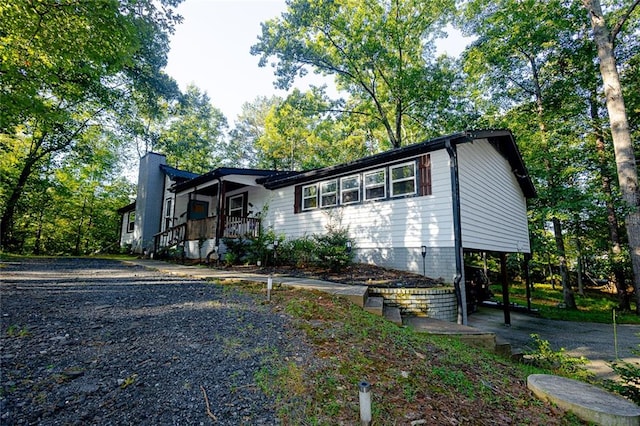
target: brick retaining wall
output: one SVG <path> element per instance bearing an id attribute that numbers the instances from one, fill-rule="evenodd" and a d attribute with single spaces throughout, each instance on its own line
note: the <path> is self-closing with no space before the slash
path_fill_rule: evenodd
<path id="1" fill-rule="evenodd" d="M 457 321 L 457 304 L 454 288 L 445 287 L 437 288 L 387 288 L 369 287 L 369 296 L 379 297 L 383 297 L 386 305 L 399 308 L 402 315 L 408 315 L 425 316 L 436 319 L 453 322 Z"/>

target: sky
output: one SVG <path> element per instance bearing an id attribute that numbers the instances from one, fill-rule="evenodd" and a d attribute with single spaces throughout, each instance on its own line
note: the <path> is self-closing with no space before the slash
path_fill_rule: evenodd
<path id="1" fill-rule="evenodd" d="M 166 72 L 176 80 L 183 91 L 190 84 L 194 84 L 208 94 L 213 105 L 221 110 L 231 125 L 235 121 L 244 103 L 253 101 L 259 96 L 269 96 L 274 95 L 285 96 L 286 92 L 274 88 L 273 68 L 267 66 L 262 68 L 258 66 L 259 56 L 250 55 L 250 47 L 256 43 L 261 31 L 260 23 L 280 15 L 286 8 L 285 0 L 185 0 L 176 11 L 183 16 L 183 22 L 177 26 L 175 33 L 172 37 Z M 466 44 L 462 38 L 452 34 L 446 42 L 446 49 L 449 54 L 458 55 Z M 305 81 L 297 83 L 295 87 L 305 90 L 310 83 L 319 84 L 323 82 L 317 76 L 313 76 Z"/>

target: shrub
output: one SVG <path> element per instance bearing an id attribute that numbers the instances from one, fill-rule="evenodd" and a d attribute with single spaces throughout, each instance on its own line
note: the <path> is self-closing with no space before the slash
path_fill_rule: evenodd
<path id="1" fill-rule="evenodd" d="M 327 234 L 318 234 L 285 241 L 283 236 L 277 237 L 272 229 L 262 233 L 258 238 L 242 239 L 223 239 L 227 251 L 224 257 L 226 264 L 255 263 L 259 260 L 265 265 L 270 264 L 283 264 L 301 268 L 310 266 L 327 267 L 336 273 L 352 262 L 353 253 L 346 250 L 346 244 L 349 239 L 347 230 L 343 229 L 329 228 Z M 275 257 L 274 242 L 278 241 L 277 254 Z"/>
<path id="2" fill-rule="evenodd" d="M 610 364 L 610 366 L 616 374 L 620 376 L 621 381 L 606 380 L 605 385 L 608 389 L 628 398 L 636 404 L 640 405 L 640 363 L 635 362 L 617 361 Z M 631 350 L 634 355 L 640 355 L 640 350 Z M 640 348 L 640 344 L 637 346 Z"/>
<path id="3" fill-rule="evenodd" d="M 566 354 L 564 348 L 560 348 L 558 351 L 554 351 L 551 347 L 548 341 L 540 339 L 537 334 L 530 334 L 537 349 L 525 354 L 525 359 L 532 364 L 538 367 L 550 370 L 555 374 L 580 380 L 586 380 L 590 379 L 592 375 L 583 366 L 589 361 L 583 357 L 578 358 L 572 357 Z"/>
<path id="4" fill-rule="evenodd" d="M 353 251 L 347 251 L 346 245 L 349 238 L 348 233 L 346 229 L 340 229 L 336 230 L 330 229 L 328 233 L 324 235 L 313 235 L 317 246 L 317 258 L 320 265 L 327 265 L 333 272 L 338 272 L 351 263 L 353 256 Z"/>

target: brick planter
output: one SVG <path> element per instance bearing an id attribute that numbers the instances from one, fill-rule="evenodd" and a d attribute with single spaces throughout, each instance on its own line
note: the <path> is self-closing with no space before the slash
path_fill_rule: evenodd
<path id="1" fill-rule="evenodd" d="M 402 315 L 426 316 L 427 317 L 441 320 L 455 322 L 457 319 L 457 304 L 454 288 L 445 287 L 435 288 L 387 288 L 369 287 L 369 296 L 376 297 L 383 297 L 385 305 L 399 308 Z"/>

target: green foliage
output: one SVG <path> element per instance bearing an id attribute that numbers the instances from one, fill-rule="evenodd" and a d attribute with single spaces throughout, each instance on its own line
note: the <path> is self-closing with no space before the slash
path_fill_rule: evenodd
<path id="1" fill-rule="evenodd" d="M 636 362 L 627 362 L 623 360 L 610 363 L 610 366 L 616 375 L 620 376 L 620 381 L 614 380 L 609 380 L 605 382 L 605 385 L 608 389 L 621 394 L 640 406 L 640 363 Z M 640 350 L 635 349 L 631 352 L 640 357 Z M 640 344 L 638 346 L 640 349 Z"/>
<path id="2" fill-rule="evenodd" d="M 168 49 L 168 35 L 180 18 L 172 12 L 179 1 L 172 0 L 76 1 L 37 1 L 15 0 L 0 6 L 0 74 L 2 78 L 0 119 L 1 151 L 0 173 L 3 177 L 0 183 L 0 244 L 4 249 L 23 251 L 35 226 L 35 240 L 41 240 L 40 225 L 46 223 L 57 229 L 44 212 L 54 205 L 46 195 L 58 184 L 51 174 L 71 156 L 91 145 L 84 143 L 97 134 L 109 134 L 117 120 L 115 116 L 132 92 L 148 98 L 176 88 L 176 84 L 163 73 Z M 84 190 L 81 211 L 71 210 L 77 216 L 85 218 L 98 194 L 89 195 Z M 81 235 L 72 245 L 77 253 L 85 241 Z M 29 207 L 42 206 L 33 217 Z M 62 229 L 70 234 L 76 222 Z M 62 247 L 55 252 L 66 252 L 68 248 Z M 46 202 L 32 205 L 34 200 Z"/>
<path id="3" fill-rule="evenodd" d="M 537 334 L 530 334 L 534 345 L 536 346 L 535 350 L 526 353 L 525 356 L 526 361 L 538 367 L 551 371 L 555 374 L 564 376 L 580 380 L 588 380 L 592 375 L 583 366 L 589 361 L 583 357 L 578 358 L 572 357 L 566 354 L 563 347 L 556 351 L 552 349 L 549 342 L 541 339 Z"/>
<path id="4" fill-rule="evenodd" d="M 328 268 L 333 271 L 339 271 L 351 263 L 353 258 L 353 251 L 349 252 L 346 247 L 346 243 L 349 238 L 347 229 L 329 228 L 327 234 L 319 234 L 309 237 L 305 236 L 297 239 L 286 240 L 281 236 L 276 236 L 272 230 L 263 233 L 257 238 L 231 239 L 227 238 L 223 239 L 226 247 L 225 262 L 229 264 L 236 264 L 240 263 L 255 264 L 259 259 L 264 265 L 283 264 L 297 267 L 316 266 L 322 268 Z M 274 241 L 278 242 L 276 250 L 274 247 Z"/>
<path id="5" fill-rule="evenodd" d="M 328 233 L 323 235 L 314 235 L 313 238 L 316 244 L 315 254 L 318 264 L 328 266 L 331 271 L 339 271 L 351 263 L 354 252 L 347 250 L 347 241 L 349 240 L 348 229 L 330 229 Z"/>
<path id="6" fill-rule="evenodd" d="M 201 92 L 195 85 L 189 85 L 177 103 L 168 105 L 165 120 L 170 124 L 157 130 L 157 140 L 152 150 L 166 154 L 168 164 L 197 173 L 205 173 L 216 167 L 220 166 L 224 161 L 224 143 L 223 139 L 227 125 L 226 119 L 220 110 L 213 107 L 207 94 Z"/>
<path id="7" fill-rule="evenodd" d="M 434 40 L 441 35 L 440 31 L 454 8 L 454 1 L 427 3 L 415 0 L 389 3 L 373 0 L 360 2 L 340 1 L 331 2 L 295 0 L 289 2 L 286 14 L 263 23 L 259 42 L 251 48 L 252 55 L 260 55 L 260 66 L 266 66 L 272 57 L 277 58 L 275 71 L 278 87 L 289 88 L 297 77 L 301 77 L 311 68 L 315 72 L 334 76 L 338 86 L 350 94 L 351 98 L 343 110 L 355 116 L 365 116 L 370 124 L 385 135 L 384 139 L 393 147 L 401 147 L 407 141 L 421 140 L 423 129 L 431 124 L 420 115 L 437 105 L 444 111 L 456 103 L 450 101 L 449 90 L 456 85 L 450 83 L 451 69 L 433 60 L 435 49 Z"/>

